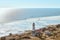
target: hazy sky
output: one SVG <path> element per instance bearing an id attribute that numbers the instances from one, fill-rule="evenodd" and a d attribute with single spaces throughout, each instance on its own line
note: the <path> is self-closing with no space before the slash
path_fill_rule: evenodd
<path id="1" fill-rule="evenodd" d="M 5 32 L 8 33 L 7 30 L 11 33 L 10 31 L 14 32 L 20 30 L 20 29 L 25 30 L 25 29 L 30 29 L 32 26 L 31 24 L 32 24 L 32 22 L 34 22 L 35 21 L 36 24 L 38 24 L 38 25 L 35 26 L 38 27 L 38 28 L 41 27 L 42 24 L 46 25 L 46 24 L 55 24 L 55 23 L 60 23 L 60 0 L 0 0 L 0 24 L 2 24 L 2 25 L 0 25 L 0 27 L 1 29 L 0 29 L 0 33 L 2 33 L 2 34 L 0 34 L 0 37 L 3 33 L 5 33 Z M 38 20 L 37 21 L 35 21 L 36 19 L 33 18 L 38 18 Z M 3 25 L 4 23 L 8 23 L 8 24 L 6 24 L 6 26 L 5 25 Z M 30 21 L 29 18 L 32 18 Z M 22 8 L 26 8 L 26 9 L 22 9 Z M 44 9 L 44 8 L 48 8 L 48 9 Z M 23 21 L 21 21 L 22 19 L 24 19 Z M 45 18 L 42 18 L 42 17 L 45 17 Z M 41 23 L 41 24 L 38 24 L 38 23 Z M 26 21 L 25 19 L 27 19 Z M 19 22 L 18 20 L 20 20 Z M 10 22 L 12 22 L 11 24 Z M 16 28 L 18 29 L 16 30 Z M 12 30 L 15 30 L 15 31 Z M 52 8 L 50 9 L 50 8 Z M 51 16 L 49 17 L 49 16 Z M 44 20 L 42 21 L 42 20 Z M 38 26 L 38 25 L 40 25 Z M 28 27 L 28 26 L 30 26 Z M 11 30 L 9 31 L 9 30 Z M 42 18 L 42 19 L 41 18 Z M 41 20 L 40 19 L 41 19 Z M 25 20 L 25 21 L 24 20 Z M 44 21 L 45 20 L 45 21 Z M 3 29 L 2 29 L 3 28 Z M 4 35 L 5 35 L 5 34 Z"/>
<path id="2" fill-rule="evenodd" d="M 0 0 L 0 7 L 13 7 L 26 8 L 60 8 L 60 0 Z"/>
<path id="3" fill-rule="evenodd" d="M 14 20 L 18 20 L 26 18 L 31 18 L 32 16 L 35 17 L 48 16 L 55 16 L 60 15 L 60 9 L 54 10 L 50 9 L 52 10 L 49 10 L 45 11 L 44 9 L 42 10 L 37 9 L 33 9 L 29 10 L 31 9 L 26 10 L 26 13 L 24 9 L 22 12 L 24 12 L 24 14 L 23 14 L 19 12 L 18 14 L 18 11 L 19 9 L 17 10 L 9 10 L 11 9 L 7 10 L 6 9 L 9 8 L 16 8 L 17 9 L 18 8 L 60 8 L 60 0 L 0 0 L 0 19 L 1 23 L 3 20 L 5 22 L 10 20 L 10 19 Z M 4 20 L 4 19 L 8 19 L 9 20 Z M 16 13 L 15 11 L 16 11 L 17 11 Z M 2 8 L 2 9 L 1 10 L 1 8 Z M 9 12 L 8 13 L 8 11 L 9 11 Z M 11 11 L 12 11 L 12 12 L 11 13 Z M 44 13 L 45 13 L 45 14 L 44 15 Z M 14 17 L 13 18 L 13 16 L 14 16 Z M 2 19 L 2 20 L 1 21 L 1 19 Z M 5 8 L 5 9 L 4 9 L 4 8 Z M 21 11 L 21 9 L 20 10 Z"/>

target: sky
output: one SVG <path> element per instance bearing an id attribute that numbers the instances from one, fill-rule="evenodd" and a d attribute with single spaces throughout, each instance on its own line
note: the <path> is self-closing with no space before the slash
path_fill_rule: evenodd
<path id="1" fill-rule="evenodd" d="M 12 21 L 17 20 L 28 18 L 37 17 L 50 16 L 56 16 L 60 15 L 60 8 L 59 10 L 60 6 L 60 0 L 0 0 L 0 22 L 5 22 L 10 21 L 14 20 Z M 38 9 L 40 8 L 59 8 L 57 9 Z M 22 8 L 39 8 L 37 9 L 20 9 Z M 46 10 L 47 10 L 47 11 L 46 12 Z M 15 13 L 15 11 L 16 11 L 16 12 Z M 19 11 L 20 11 L 20 12 L 19 13 Z M 34 15 L 34 16 L 33 17 L 33 15 Z M 8 20 L 5 20 L 6 19 Z M 11 20 L 11 19 L 12 19 L 13 20 Z"/>
<path id="2" fill-rule="evenodd" d="M 1 7 L 6 8 L 4 7 L 9 8 L 9 7 L 16 8 L 60 8 L 60 0 L 0 0 L 0 7 L 3 8 Z"/>
<path id="3" fill-rule="evenodd" d="M 26 29 L 32 29 L 32 24 L 34 22 L 36 23 L 36 28 L 40 28 L 40 27 L 43 27 L 43 25 L 47 25 L 47 24 L 50 24 L 51 25 L 51 24 L 60 24 L 60 0 L 0 0 L 0 27 L 1 29 L 0 29 L 0 37 L 1 35 L 5 35 L 5 34 L 14 33 L 19 31 L 26 30 Z M 23 20 L 24 19 L 24 20 Z M 45 26 L 44 27 L 45 27 Z"/>

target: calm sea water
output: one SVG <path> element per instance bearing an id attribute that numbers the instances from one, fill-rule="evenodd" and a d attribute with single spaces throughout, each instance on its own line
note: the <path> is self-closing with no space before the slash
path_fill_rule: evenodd
<path id="1" fill-rule="evenodd" d="M 60 8 L 26 8 L 21 10 L 25 10 L 23 12 L 24 14 L 20 16 L 21 18 L 19 19 L 31 18 L 41 17 L 52 16 L 56 16 L 60 15 Z M 17 16 L 17 20 L 19 17 L 19 13 Z"/>
<path id="2" fill-rule="evenodd" d="M 28 9 L 24 8 L 26 9 L 21 9 L 25 11 L 23 12 L 24 14 L 20 16 L 22 18 L 19 19 L 19 16 L 20 15 L 17 15 L 17 20 L 19 20 L 20 21 L 18 21 L 5 24 L 1 25 L 0 26 L 1 30 L 0 28 L 0 36 L 5 36 L 9 34 L 9 33 L 13 33 L 13 34 L 17 33 L 21 33 L 21 31 L 30 30 L 32 29 L 32 24 L 34 21 L 36 25 L 36 29 L 44 27 L 48 24 L 60 24 L 60 8 L 26 8 Z M 49 19 L 53 18 L 52 19 L 51 21 L 50 19 L 49 21 L 47 17 L 49 17 Z M 46 17 L 44 18 L 42 19 L 44 20 L 39 20 L 43 18 L 42 17 Z M 25 19 L 21 21 L 21 20 L 20 19 L 21 19 Z M 50 17 L 51 15 L 52 17 Z M 54 16 L 55 17 L 53 17 L 53 16 Z M 58 17 L 57 18 L 57 16 L 58 16 Z M 29 19 L 30 18 L 32 19 Z M 46 20 L 46 19 L 47 19 L 48 20 Z M 57 20 L 54 20 L 55 19 Z"/>

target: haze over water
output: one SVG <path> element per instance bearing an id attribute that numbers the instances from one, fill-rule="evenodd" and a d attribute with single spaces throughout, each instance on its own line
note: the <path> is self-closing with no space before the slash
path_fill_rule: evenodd
<path id="1" fill-rule="evenodd" d="M 0 36 L 4 36 L 9 34 L 10 33 L 16 34 L 17 33 L 21 33 L 22 30 L 24 32 L 26 30 L 31 30 L 32 28 L 32 24 L 34 21 L 36 25 L 36 29 L 37 29 L 47 26 L 45 25 L 54 24 L 60 24 L 60 8 L 23 8 L 22 10 L 24 11 L 20 12 L 24 14 L 20 15 L 19 11 L 16 16 L 13 17 L 12 15 L 11 18 L 12 20 L 16 20 L 16 21 L 8 23 L 6 23 L 2 25 L 0 25 L 0 29 L 1 27 L 0 32 Z"/>

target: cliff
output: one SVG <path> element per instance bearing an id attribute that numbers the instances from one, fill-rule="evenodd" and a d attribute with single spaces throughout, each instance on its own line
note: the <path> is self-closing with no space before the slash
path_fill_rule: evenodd
<path id="1" fill-rule="evenodd" d="M 30 30 L 24 32 L 26 33 L 19 34 L 21 35 L 15 34 L 11 34 L 10 32 L 10 35 L 3 37 L 0 38 L 0 40 L 60 40 L 60 24 L 56 25 L 48 25 L 47 27 L 35 30 L 35 36 L 32 36 L 32 32 L 34 31 Z"/>

